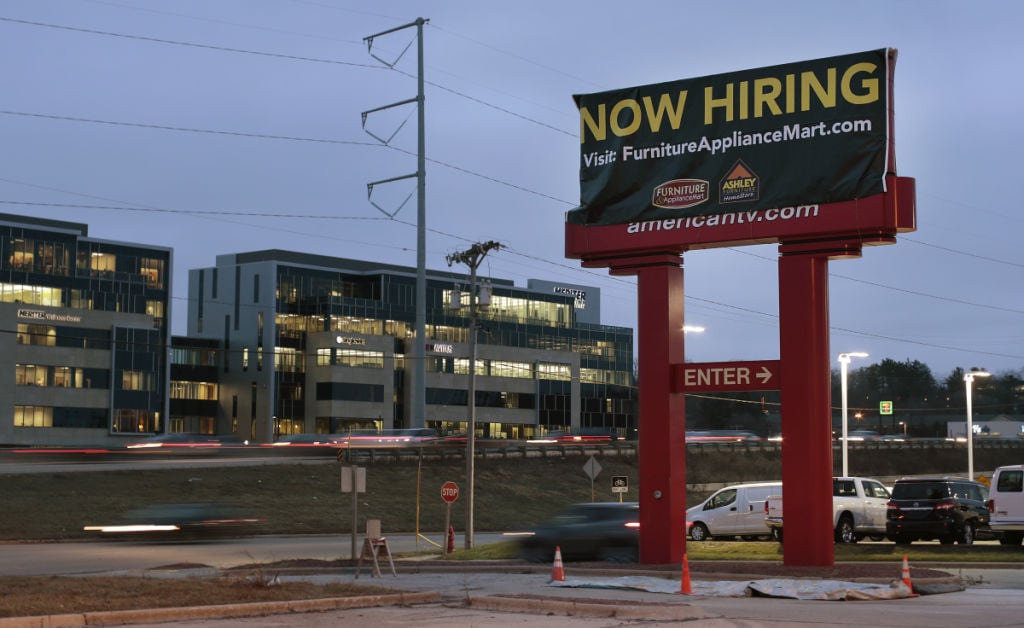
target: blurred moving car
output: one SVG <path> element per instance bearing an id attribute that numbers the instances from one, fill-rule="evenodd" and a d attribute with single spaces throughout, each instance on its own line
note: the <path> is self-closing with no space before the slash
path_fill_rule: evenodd
<path id="1" fill-rule="evenodd" d="M 262 520 L 247 515 L 237 508 L 228 505 L 215 503 L 180 503 L 153 505 L 129 511 L 115 524 L 84 526 L 85 531 L 136 539 L 145 538 L 164 540 L 173 539 L 203 539 L 251 535 Z"/>
<path id="2" fill-rule="evenodd" d="M 272 443 L 265 443 L 264 446 L 279 447 L 287 447 L 291 446 L 300 447 L 329 447 L 338 448 L 344 439 L 344 435 L 334 434 L 320 434 L 303 433 L 299 434 L 290 434 L 282 436 Z"/>
<path id="3" fill-rule="evenodd" d="M 637 562 L 639 558 L 639 507 L 637 502 L 595 502 L 574 504 L 551 519 L 522 534 L 518 541 L 519 557 L 530 562 L 550 562 L 554 559 L 556 547 L 560 549 L 563 560 L 600 560 L 610 562 Z"/>
<path id="4" fill-rule="evenodd" d="M 881 440 L 882 438 L 881 434 L 877 431 L 864 429 L 857 429 L 855 430 L 849 430 L 847 433 L 848 440 L 852 442 L 867 442 Z M 842 440 L 842 436 L 840 435 L 838 440 Z"/>
<path id="5" fill-rule="evenodd" d="M 128 449 L 175 448 L 213 448 L 225 446 L 239 446 L 245 444 L 233 435 L 217 435 L 197 433 L 168 433 L 136 440 L 124 445 Z"/>
<path id="6" fill-rule="evenodd" d="M 685 432 L 685 438 L 686 442 L 742 442 L 749 441 L 754 442 L 761 441 L 764 439 L 753 432 L 741 430 L 697 430 Z"/>
<path id="7" fill-rule="evenodd" d="M 356 448 L 363 447 L 385 447 L 418 446 L 432 444 L 440 441 L 440 437 L 437 431 L 431 428 L 404 428 L 406 429 L 382 430 L 354 430 L 345 433 L 332 435 L 338 438 L 337 442 L 339 446 Z"/>
<path id="8" fill-rule="evenodd" d="M 988 497 L 987 489 L 983 484 L 965 478 L 945 477 L 926 478 L 901 478 L 894 483 L 891 498 L 887 505 L 886 522 L 886 538 L 899 544 L 908 544 L 916 540 L 927 540 L 936 539 L 943 544 L 958 543 L 971 546 L 976 538 L 994 538 L 989 525 L 990 513 L 986 501 Z"/>
<path id="9" fill-rule="evenodd" d="M 593 428 L 584 428 L 576 432 L 560 430 L 552 430 L 541 436 L 526 440 L 528 444 L 556 444 L 563 445 L 608 443 L 623 439 L 618 433 L 611 429 Z"/>

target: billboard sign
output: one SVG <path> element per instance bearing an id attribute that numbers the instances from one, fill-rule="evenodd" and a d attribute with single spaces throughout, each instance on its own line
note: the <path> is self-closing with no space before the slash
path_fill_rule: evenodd
<path id="1" fill-rule="evenodd" d="M 677 221 L 733 213 L 750 216 L 791 208 L 807 208 L 872 196 L 886 192 L 886 175 L 896 174 L 892 154 L 892 73 L 896 50 L 879 50 L 730 73 L 575 96 L 580 115 L 581 148 L 580 163 L 581 206 L 567 214 L 568 224 L 588 226 L 637 225 L 653 221 Z"/>

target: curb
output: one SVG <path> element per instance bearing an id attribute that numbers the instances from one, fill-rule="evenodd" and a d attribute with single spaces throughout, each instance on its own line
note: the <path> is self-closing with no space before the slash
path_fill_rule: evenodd
<path id="1" fill-rule="evenodd" d="M 186 620 L 221 619 L 296 613 L 314 612 L 393 605 L 407 605 L 439 602 L 442 598 L 438 592 L 418 592 L 367 596 L 327 598 L 318 599 L 204 606 L 94 612 L 71 614 L 25 617 L 0 618 L 0 628 L 75 628 L 87 626 L 107 626 L 140 623 L 156 623 Z"/>
<path id="2" fill-rule="evenodd" d="M 696 620 L 716 617 L 699 608 L 684 604 L 658 604 L 646 602 L 608 600 L 600 603 L 553 599 L 492 596 L 469 598 L 464 605 L 471 608 L 496 611 L 597 618 L 614 618 L 626 620 Z"/>

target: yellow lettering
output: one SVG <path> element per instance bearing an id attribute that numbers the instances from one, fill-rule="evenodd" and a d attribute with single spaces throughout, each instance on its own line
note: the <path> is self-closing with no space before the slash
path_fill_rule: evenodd
<path id="1" fill-rule="evenodd" d="M 771 113 L 775 115 L 781 115 L 783 112 L 776 102 L 782 91 L 782 82 L 775 78 L 764 78 L 754 80 L 754 117 L 759 118 L 765 116 L 764 107 L 767 106 Z"/>
<path id="2" fill-rule="evenodd" d="M 877 70 L 877 64 L 862 62 L 853 65 L 844 72 L 841 82 L 841 91 L 844 99 L 851 104 L 866 104 L 877 101 L 879 97 L 879 78 L 868 78 L 861 80 L 860 86 L 864 91 L 860 94 L 854 92 L 851 85 L 856 75 L 864 73 L 871 74 Z"/>
<path id="3" fill-rule="evenodd" d="M 801 74 L 801 111 L 807 111 L 811 109 L 811 90 L 817 96 L 817 100 L 826 108 L 832 108 L 836 106 L 836 68 L 829 68 L 826 73 L 827 87 L 822 85 L 817 76 L 812 72 L 808 71 Z"/>
<path id="4" fill-rule="evenodd" d="M 610 118 L 613 134 L 619 137 L 627 136 L 633 134 L 639 129 L 641 122 L 641 111 L 639 103 L 632 99 L 624 99 L 615 104 L 612 109 Z M 619 119 L 621 112 L 626 109 L 632 112 L 632 121 L 626 126 L 620 126 Z"/>
<path id="5" fill-rule="evenodd" d="M 669 93 L 662 94 L 659 99 L 656 111 L 653 106 L 653 98 L 644 96 L 643 100 L 651 131 L 657 133 L 660 129 L 663 115 L 667 113 L 672 130 L 677 130 L 680 128 L 687 95 L 687 91 L 681 90 L 678 94 L 676 106 L 674 109 Z"/>
<path id="6" fill-rule="evenodd" d="M 744 120 L 749 119 L 749 106 L 748 102 L 749 94 L 749 81 L 742 81 L 739 85 L 739 98 L 740 108 L 739 119 Z"/>
<path id="7" fill-rule="evenodd" d="M 713 123 L 713 112 L 715 108 L 725 107 L 725 121 L 733 121 L 734 117 L 733 106 L 733 83 L 726 84 L 726 95 L 722 98 L 714 99 L 712 86 L 706 87 L 704 96 L 705 104 L 705 124 L 709 125 Z"/>
<path id="8" fill-rule="evenodd" d="M 606 105 L 602 103 L 598 105 L 598 120 L 595 120 L 590 111 L 586 107 L 580 109 L 580 123 L 581 127 L 580 131 L 581 143 L 585 143 L 586 139 L 586 132 L 588 128 L 596 141 L 604 141 L 607 136 L 605 121 Z"/>
<path id="9" fill-rule="evenodd" d="M 793 113 L 795 110 L 795 98 L 796 94 L 795 83 L 795 74 L 786 74 L 786 90 L 785 94 L 786 98 L 786 114 Z"/>

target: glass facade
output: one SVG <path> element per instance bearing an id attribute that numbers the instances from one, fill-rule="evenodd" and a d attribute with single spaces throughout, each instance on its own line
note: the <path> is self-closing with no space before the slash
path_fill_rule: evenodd
<path id="1" fill-rule="evenodd" d="M 166 358 L 169 341 L 167 323 L 170 249 L 89 239 L 86 225 L 0 213 L 0 312 L 13 332 L 15 357 L 1 372 L 11 372 L 8 381 L 0 384 L 9 405 L 0 406 L 0 442 L 20 442 L 40 437 L 21 438 L 18 428 L 84 428 L 97 431 L 93 438 L 77 432 L 73 439 L 101 441 L 113 435 L 158 433 L 166 429 L 168 367 Z M 43 404 L 32 390 L 38 387 L 53 391 Z M 60 440 L 54 434 L 41 440 Z"/>
<path id="2" fill-rule="evenodd" d="M 300 253 L 271 257 L 277 251 L 238 255 L 235 263 L 276 260 L 273 294 L 274 434 L 303 425 L 307 431 L 333 431 L 357 426 L 414 427 L 420 423 L 407 415 L 412 345 L 415 334 L 415 269 L 310 256 L 308 266 Z M 546 431 L 601 427 L 631 438 L 636 430 L 636 391 L 633 372 L 632 329 L 576 322 L 572 297 L 517 288 L 511 282 L 498 280 L 493 282 L 490 306 L 479 311 L 478 346 L 487 346 L 491 355 L 476 357 L 477 390 L 475 404 L 486 416 L 488 408 L 519 412 L 477 420 L 494 426 L 495 433 L 529 436 Z M 456 274 L 445 278 L 428 272 L 426 332 L 427 414 L 421 424 L 445 431 L 464 429 L 468 408 L 467 383 L 470 361 L 463 349 L 469 342 L 469 291 Z M 379 370 L 394 374 L 393 380 L 381 385 L 356 374 Z M 387 406 L 376 416 L 356 416 L 359 404 L 382 403 Z M 220 266 L 218 276 L 233 275 L 243 282 L 247 272 Z M 443 355 L 434 348 L 455 346 L 464 352 Z M 209 302 L 196 309 L 208 313 L 213 304 Z M 250 295 L 251 289 L 244 285 L 235 291 Z M 205 283 L 215 274 L 201 271 Z M 379 351 L 379 342 L 394 349 Z M 465 307 L 454 309 L 452 299 Z"/>

